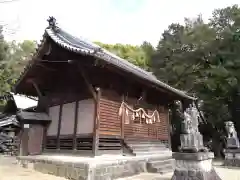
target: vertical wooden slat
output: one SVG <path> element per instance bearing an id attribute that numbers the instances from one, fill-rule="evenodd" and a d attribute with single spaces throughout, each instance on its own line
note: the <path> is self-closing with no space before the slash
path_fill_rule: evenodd
<path id="1" fill-rule="evenodd" d="M 124 138 L 124 128 L 125 120 L 126 116 L 125 118 L 125 111 L 127 110 L 123 109 L 122 110 L 121 124 L 121 136 L 123 140 Z M 122 94 L 122 102 L 124 102 L 125 98 L 124 94 L 123 96 Z"/>
<path id="2" fill-rule="evenodd" d="M 43 136 L 42 147 L 42 151 L 44 151 L 45 147 L 46 149 L 47 137 L 47 131 L 49 124 L 45 125 L 43 125 Z"/>
<path id="3" fill-rule="evenodd" d="M 42 150 L 43 152 L 45 148 L 46 150 L 47 138 L 47 131 L 49 127 L 51 122 L 49 123 L 48 123 L 45 125 L 43 125 L 43 129 L 44 127 L 43 132 L 44 130 L 43 135 L 43 141 L 42 146 Z M 49 108 L 47 105 L 46 109 L 46 113 L 48 114 L 49 117 Z"/>
<path id="4" fill-rule="evenodd" d="M 168 132 L 168 139 L 169 149 L 171 149 L 171 131 L 170 127 L 171 129 L 171 124 L 169 114 L 169 109 L 167 109 L 167 119 L 166 117 L 167 124 L 168 128 L 167 126 Z"/>
<path id="5" fill-rule="evenodd" d="M 97 94 L 97 95 L 95 103 L 94 120 L 93 135 L 93 146 L 92 146 L 93 154 L 95 157 L 98 153 L 99 141 L 99 124 L 100 118 L 99 120 L 100 114 L 99 116 L 100 112 L 100 104 L 101 92 L 100 88 L 96 88 Z"/>
<path id="6" fill-rule="evenodd" d="M 78 120 L 78 115 L 79 101 L 76 101 L 75 110 L 74 124 L 73 139 L 73 150 L 76 150 L 77 148 L 77 134 Z"/>
<path id="7" fill-rule="evenodd" d="M 27 128 L 23 127 L 23 131 L 21 139 L 21 145 L 20 149 L 21 147 L 20 154 L 22 156 L 27 156 L 29 152 L 28 149 L 29 132 L 29 128 Z"/>
<path id="8" fill-rule="evenodd" d="M 59 117 L 58 125 L 57 134 L 57 150 L 60 150 L 60 134 L 61 126 L 62 114 L 63 104 L 60 104 Z"/>

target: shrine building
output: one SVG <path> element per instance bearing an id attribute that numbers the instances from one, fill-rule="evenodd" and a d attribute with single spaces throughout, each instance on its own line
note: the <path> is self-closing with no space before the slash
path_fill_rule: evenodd
<path id="1" fill-rule="evenodd" d="M 170 135 L 169 105 L 178 100 L 183 102 L 190 103 L 196 99 L 160 81 L 151 73 L 144 70 L 113 54 L 93 43 L 73 36 L 57 26 L 55 18 L 51 17 L 40 44 L 21 75 L 14 87 L 14 92 L 28 96 L 38 97 L 38 103 L 35 112 L 23 113 L 19 112 L 18 117 L 21 117 L 21 121 L 23 129 L 21 142 L 22 156 L 31 156 L 45 154 L 59 154 L 71 156 L 81 156 L 94 157 L 104 155 L 113 155 L 130 157 L 153 156 L 152 155 L 171 158 Z"/>

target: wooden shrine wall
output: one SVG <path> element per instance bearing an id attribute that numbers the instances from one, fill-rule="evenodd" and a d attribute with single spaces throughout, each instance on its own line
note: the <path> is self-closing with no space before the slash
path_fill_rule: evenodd
<path id="1" fill-rule="evenodd" d="M 43 135 L 44 128 L 43 125 L 37 124 L 31 124 L 29 129 L 28 136 L 29 137 L 28 142 L 28 151 L 29 155 L 37 155 L 41 153 L 42 151 Z"/>
<path id="2" fill-rule="evenodd" d="M 48 113 L 49 111 L 49 117 L 51 118 L 51 122 L 48 128 L 47 133 L 48 136 L 57 136 L 58 128 L 59 117 L 60 111 L 60 105 L 56 105 L 56 106 L 49 107 Z"/>
<path id="3" fill-rule="evenodd" d="M 108 90 L 102 90 L 102 95 L 100 101 L 100 114 L 99 131 L 100 135 L 105 135 L 122 136 L 122 132 L 124 135 L 124 137 L 132 137 L 152 139 L 167 140 L 168 140 L 169 133 L 168 116 L 168 109 L 161 107 L 157 108 L 159 113 L 160 118 L 160 122 L 159 123 L 151 124 L 138 124 L 131 122 L 124 122 L 124 131 L 122 131 L 122 120 L 120 116 L 119 115 L 119 109 L 121 105 L 122 101 L 122 97 L 118 94 Z M 136 99 L 132 99 L 128 103 L 130 106 L 134 104 L 135 101 L 136 103 Z M 144 109 L 147 110 L 149 115 L 153 114 L 151 113 L 156 109 Z"/>
<path id="4" fill-rule="evenodd" d="M 50 115 L 52 121 L 49 126 L 47 133 L 48 136 L 57 136 L 58 131 L 58 127 L 59 119 L 61 122 L 60 135 L 73 135 L 74 131 L 74 124 L 76 112 L 76 106 L 78 102 L 78 107 L 77 111 L 78 115 L 77 121 L 77 134 L 86 134 L 93 133 L 94 113 L 94 100 L 92 99 L 84 99 L 86 100 L 81 100 L 77 102 L 66 103 L 61 105 L 57 105 L 50 107 L 49 108 L 49 117 Z M 60 110 L 60 106 L 62 106 L 62 109 L 60 113 Z"/>
<path id="5" fill-rule="evenodd" d="M 106 135 L 121 136 L 121 120 L 118 114 L 119 109 L 121 104 L 121 98 L 118 94 L 113 92 L 113 91 L 102 90 L 102 92 L 100 100 L 100 119 L 99 126 L 100 134 L 102 135 Z"/>

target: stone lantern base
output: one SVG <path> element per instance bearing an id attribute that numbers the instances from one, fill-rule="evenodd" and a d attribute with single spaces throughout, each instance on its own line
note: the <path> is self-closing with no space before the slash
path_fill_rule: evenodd
<path id="1" fill-rule="evenodd" d="M 227 149 L 224 151 L 225 155 L 224 165 L 227 166 L 233 166 L 240 167 L 240 148 L 236 149 Z"/>
<path id="2" fill-rule="evenodd" d="M 175 170 L 171 180 L 186 180 L 184 179 L 191 180 L 221 180 L 221 179 L 217 174 L 212 165 L 212 159 L 214 158 L 214 154 L 211 152 L 199 152 L 195 153 L 175 153 L 174 152 L 173 157 L 175 160 Z"/>

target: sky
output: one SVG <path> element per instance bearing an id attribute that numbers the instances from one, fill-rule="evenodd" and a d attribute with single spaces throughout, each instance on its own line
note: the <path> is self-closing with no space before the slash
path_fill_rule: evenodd
<path id="1" fill-rule="evenodd" d="M 203 20 L 209 20 L 213 10 L 217 8 L 222 8 L 236 4 L 240 4 L 239 0 L 167 0 L 16 0 L 8 3 L 0 3 L 0 23 L 4 24 L 8 24 L 5 33 L 5 38 L 8 40 L 15 40 L 20 41 L 28 39 L 31 40 L 40 40 L 48 24 L 46 20 L 50 16 L 54 16 L 57 20 L 58 25 L 66 31 L 73 35 L 83 37 L 92 41 L 99 41 L 105 43 L 120 43 L 137 45 L 141 44 L 145 40 L 150 42 L 155 46 L 156 46 L 163 32 L 171 23 L 175 22 L 184 23 L 184 17 L 193 18 L 202 13 Z"/>

